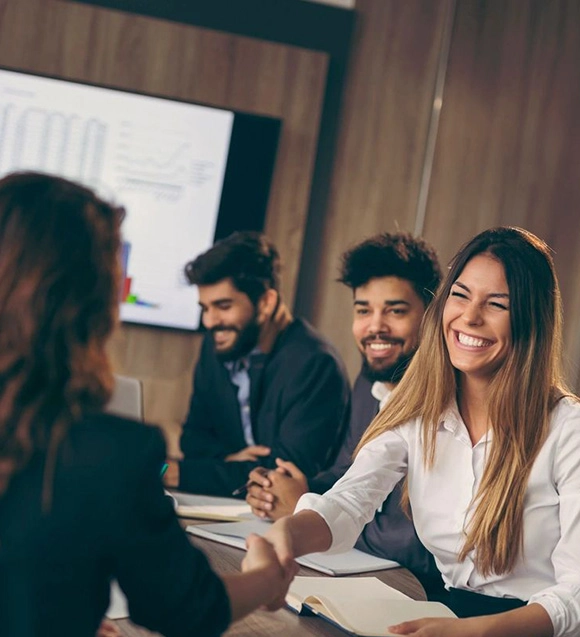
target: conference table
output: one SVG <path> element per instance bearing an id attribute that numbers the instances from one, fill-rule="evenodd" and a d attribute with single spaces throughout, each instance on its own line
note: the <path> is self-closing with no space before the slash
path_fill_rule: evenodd
<path id="1" fill-rule="evenodd" d="M 317 617 L 302 617 L 284 607 L 274 612 L 257 611 L 232 625 L 224 635 L 230 637 L 344 637 L 345 633 L 329 623 Z M 205 553 L 213 567 L 218 573 L 238 572 L 245 551 L 202 538 L 189 535 L 191 542 Z M 426 600 L 425 591 L 415 576 L 405 568 L 397 568 L 359 575 L 376 577 L 414 599 Z M 152 633 L 133 624 L 126 618 L 114 622 L 124 637 L 151 637 Z M 328 577 L 323 574 L 305 567 L 301 567 L 298 575 Z M 190 520 L 183 520 L 183 525 L 197 523 Z M 358 577 L 358 575 L 351 575 L 347 577 Z"/>

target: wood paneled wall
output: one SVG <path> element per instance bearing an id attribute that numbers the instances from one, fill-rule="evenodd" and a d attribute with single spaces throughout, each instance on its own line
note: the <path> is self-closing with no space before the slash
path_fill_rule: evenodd
<path id="1" fill-rule="evenodd" d="M 402 230 L 413 231 L 431 110 L 445 15 L 445 3 L 428 0 L 406 0 L 402 2 L 387 0 L 358 0 L 356 7 L 359 13 L 345 89 L 344 105 L 330 195 L 324 230 L 315 263 L 310 263 L 310 269 L 317 278 L 315 294 L 307 311 L 314 323 L 337 344 L 352 376 L 359 372 L 360 356 L 354 345 L 351 333 L 352 295 L 348 289 L 336 282 L 340 255 L 348 247 L 377 232 Z"/>
<path id="2" fill-rule="evenodd" d="M 447 261 L 464 241 L 483 229 L 496 225 L 519 225 L 537 234 L 553 248 L 565 306 L 565 352 L 569 382 L 579 390 L 580 336 L 580 187 L 580 2 L 564 0 L 549 2 L 488 0 L 484 2 L 460 0 L 457 8 L 426 218 L 425 236 L 437 246 L 443 259 Z"/>
<path id="3" fill-rule="evenodd" d="M 463 242 L 481 230 L 501 223 L 525 226 L 546 240 L 553 247 L 565 304 L 565 340 L 569 382 L 580 391 L 580 208 L 580 2 L 576 0 L 457 0 L 456 5 L 423 235 L 437 247 L 444 265 Z M 340 252 L 367 235 L 397 229 L 413 231 L 420 178 L 425 167 L 424 156 L 444 23 L 444 0 L 358 0 L 356 8 L 359 13 L 332 184 L 332 194 L 318 256 L 307 265 L 317 275 L 318 293 L 308 310 L 316 325 L 337 343 L 353 376 L 358 370 L 360 359 L 350 336 L 351 300 L 349 292 L 335 282 Z"/>
<path id="4" fill-rule="evenodd" d="M 350 292 L 335 282 L 339 256 L 348 247 L 377 231 L 414 229 L 421 180 L 426 169 L 426 148 L 448 5 L 456 5 L 423 233 L 438 249 L 444 264 L 464 240 L 485 227 L 505 223 L 523 225 L 546 239 L 554 249 L 565 302 L 566 352 L 569 358 L 569 381 L 580 390 L 580 287 L 576 282 L 580 267 L 580 85 L 580 0 L 357 0 L 357 25 L 344 93 L 329 199 L 315 253 L 307 255 L 299 267 L 314 279 L 316 294 L 301 308 L 320 330 L 335 342 L 354 376 L 360 361 L 350 333 L 351 305 Z M 267 232 L 280 247 L 286 266 L 283 292 L 290 303 L 294 297 L 328 61 L 323 53 L 55 0 L 0 0 L 0 64 L 39 72 L 186 99 L 283 118 L 283 131 L 267 219 Z M 164 423 L 178 423 L 185 413 L 198 340 L 190 335 L 126 326 L 116 333 L 111 349 L 117 370 L 144 379 L 147 418 Z"/>
<path id="5" fill-rule="evenodd" d="M 327 54 L 108 10 L 54 0 L 0 0 L 0 65 L 71 79 L 97 83 L 281 118 L 283 125 L 266 222 L 266 231 L 279 247 L 284 263 L 283 294 L 291 305 L 294 295 L 308 204 L 328 62 Z M 145 414 L 147 419 L 175 428 L 185 415 L 191 388 L 191 374 L 198 351 L 199 338 L 193 335 L 124 325 L 118 331 L 110 345 L 116 371 L 143 379 L 145 392 Z"/>

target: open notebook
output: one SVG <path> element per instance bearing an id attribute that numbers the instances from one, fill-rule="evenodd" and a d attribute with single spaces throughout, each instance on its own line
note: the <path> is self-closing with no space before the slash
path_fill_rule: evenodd
<path id="1" fill-rule="evenodd" d="M 388 632 L 388 627 L 406 621 L 428 617 L 455 617 L 454 613 L 444 605 L 436 602 L 415 601 L 374 577 L 345 578 L 296 577 L 292 583 L 286 598 L 287 604 L 297 612 L 304 614 L 315 614 L 334 624 L 351 635 L 367 637 L 396 637 L 395 633 Z"/>
<path id="2" fill-rule="evenodd" d="M 337 554 L 315 553 L 295 560 L 301 565 L 329 575 L 341 575 L 362 573 L 393 568 L 400 566 L 397 562 L 380 558 L 353 549 L 346 552 Z M 250 521 L 234 523 L 211 524 L 186 527 L 186 531 L 194 535 L 239 548 L 245 549 L 245 540 L 252 532 L 263 536 L 268 530 L 272 523 L 266 521 L 254 519 Z"/>
<path id="3" fill-rule="evenodd" d="M 204 495 L 196 495 L 171 491 L 167 492 L 174 500 L 177 514 L 181 517 L 200 519 L 225 521 L 232 522 L 255 519 L 250 507 L 245 501 L 232 498 L 206 496 Z"/>

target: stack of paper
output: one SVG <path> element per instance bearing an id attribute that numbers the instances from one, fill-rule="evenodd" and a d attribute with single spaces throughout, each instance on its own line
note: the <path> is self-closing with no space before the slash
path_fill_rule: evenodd
<path id="1" fill-rule="evenodd" d="M 296 560 L 300 565 L 331 575 L 341 575 L 383 570 L 400 566 L 397 562 L 373 556 L 355 549 L 340 554 L 314 553 Z M 236 547 L 245 549 L 245 539 L 252 533 L 264 535 L 270 527 L 270 522 L 254 519 L 255 520 L 226 524 L 216 524 L 189 526 L 185 529 L 191 534 Z"/>
<path id="2" fill-rule="evenodd" d="M 172 491 L 167 493 L 174 499 L 177 515 L 189 518 L 226 521 L 233 522 L 247 519 L 250 520 L 254 518 L 250 507 L 246 502 L 231 498 L 216 497 L 201 495 L 196 495 Z"/>

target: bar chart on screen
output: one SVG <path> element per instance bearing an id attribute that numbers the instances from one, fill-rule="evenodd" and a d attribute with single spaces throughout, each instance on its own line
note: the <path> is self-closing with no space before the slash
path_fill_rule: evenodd
<path id="1" fill-rule="evenodd" d="M 194 330 L 200 321 L 197 297 L 184 280 L 183 269 L 185 264 L 213 243 L 233 126 L 234 112 L 107 88 L 0 69 L 0 177 L 13 171 L 30 170 L 50 173 L 78 181 L 126 208 L 122 230 L 124 240 L 131 245 L 121 304 L 121 318 L 125 321 Z"/>

